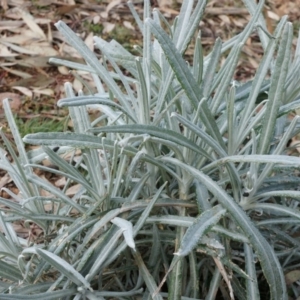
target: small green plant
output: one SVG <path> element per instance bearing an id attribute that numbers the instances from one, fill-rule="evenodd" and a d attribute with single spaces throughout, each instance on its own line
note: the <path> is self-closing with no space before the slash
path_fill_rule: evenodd
<path id="1" fill-rule="evenodd" d="M 119 43 L 127 50 L 132 50 L 132 46 L 130 43 L 130 38 L 132 35 L 132 31 L 122 25 L 116 24 L 115 28 L 109 33 L 110 40 L 111 39 L 115 40 Z"/>
<path id="2" fill-rule="evenodd" d="M 288 114 L 300 107 L 299 93 L 300 47 L 299 41 L 293 58 L 291 52 L 293 29 L 286 17 L 281 19 L 273 35 L 268 34 L 261 12 L 264 3 L 244 0 L 253 18 L 241 33 L 225 43 L 218 38 L 211 53 L 204 57 L 201 45 L 201 35 L 197 34 L 192 64 L 187 64 L 183 56 L 198 27 L 206 5 L 205 1 L 183 1 L 180 13 L 171 27 L 157 9 L 150 16 L 150 1 L 145 0 L 143 22 L 129 2 L 130 7 L 143 36 L 143 45 L 140 57 L 135 57 L 114 40 L 108 43 L 98 37 L 94 38 L 95 44 L 102 54 L 103 64 L 65 23 L 59 21 L 56 26 L 66 39 L 86 60 L 86 65 L 52 58 L 50 62 L 91 72 L 98 92 L 94 95 L 74 94 L 71 84 L 65 86 L 67 98 L 58 101 L 58 107 L 68 106 L 75 132 L 58 132 L 27 134 L 22 141 L 6 99 L 3 105 L 18 151 L 18 157 L 2 132 L 2 138 L 14 162 L 8 161 L 4 151 L 0 151 L 1 168 L 5 169 L 20 191 L 18 195 L 6 189 L 12 199 L 0 198 L 1 207 L 0 220 L 2 231 L 0 235 L 1 256 L 0 261 L 1 299 L 212 299 L 263 299 L 282 300 L 299 297 L 297 278 L 286 283 L 284 278 L 299 267 L 299 238 L 296 233 L 300 222 L 299 202 L 300 196 L 299 185 L 300 179 L 296 172 L 300 165 L 300 158 L 287 155 L 287 142 L 299 132 L 298 118 L 290 119 Z M 253 80 L 243 84 L 232 81 L 243 45 L 254 30 L 258 31 L 265 53 Z M 36 169 L 52 172 L 65 179 L 64 187 L 60 188 L 34 174 Z M 41 237 L 22 239 L 15 228 L 18 223 L 28 228 L 34 224 L 41 232 Z M 100 117 L 91 122 L 87 110 L 91 107 L 101 112 Z M 27 153 L 24 149 L 23 142 L 42 146 Z M 47 157 L 57 168 L 53 169 L 39 164 Z M 126 70 L 126 77 L 121 71 L 120 67 Z"/>
<path id="3" fill-rule="evenodd" d="M 86 22 L 84 22 L 84 26 L 86 27 L 89 32 L 93 32 L 94 34 L 98 35 L 102 34 L 103 29 L 103 25 L 102 24 L 98 24 L 97 22 L 97 24 Z"/>
<path id="4" fill-rule="evenodd" d="M 21 136 L 25 136 L 27 134 L 39 132 L 63 131 L 66 126 L 65 127 L 66 119 L 68 118 L 61 118 L 61 120 L 56 120 L 56 119 L 39 116 L 30 119 L 25 122 L 17 116 L 15 116 L 15 120 L 16 124 L 19 129 L 20 133 Z"/>

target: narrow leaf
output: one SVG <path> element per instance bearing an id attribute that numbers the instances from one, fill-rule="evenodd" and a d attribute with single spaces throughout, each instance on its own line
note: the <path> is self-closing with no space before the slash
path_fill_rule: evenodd
<path id="1" fill-rule="evenodd" d="M 54 291 L 43 293 L 33 294 L 29 295 L 19 294 L 2 294 L 1 296 L 1 300 L 21 300 L 19 299 L 26 300 L 42 300 L 40 299 L 46 300 L 50 300 L 65 299 L 72 296 L 76 294 L 76 289 L 63 289 L 65 290 Z"/>
<path id="2" fill-rule="evenodd" d="M 140 273 L 144 280 L 146 284 L 147 288 L 152 296 L 152 299 L 155 300 L 163 300 L 163 299 L 159 294 L 155 294 L 158 289 L 154 279 L 149 271 L 146 266 L 139 252 L 137 251 L 132 251 L 136 263 L 139 268 Z"/>
<path id="3" fill-rule="evenodd" d="M 285 26 L 282 36 L 282 39 L 279 48 L 275 68 L 273 72 L 271 80 L 271 84 L 269 92 L 269 99 L 264 117 L 262 126 L 261 137 L 259 141 L 258 150 L 258 154 L 264 154 L 268 153 L 272 138 L 274 133 L 275 125 L 279 108 L 282 103 L 282 100 L 284 96 L 284 88 L 289 64 L 290 60 L 291 50 L 291 45 L 293 36 L 292 27 L 291 23 L 288 22 Z"/>
<path id="4" fill-rule="evenodd" d="M 159 42 L 176 76 L 182 87 L 185 91 L 187 96 L 196 110 L 202 98 L 202 94 L 199 86 L 181 55 L 175 47 L 171 40 L 165 32 L 152 20 L 148 18 L 146 21 L 150 24 L 151 29 L 153 33 Z M 210 133 L 214 136 L 218 127 L 207 105 L 203 105 L 203 114 L 200 114 L 200 117 L 206 127 L 210 130 Z M 221 138 L 220 133 L 218 139 L 222 146 Z M 215 130 L 211 132 L 211 129 Z M 207 118 L 202 118 L 205 116 Z"/>
<path id="5" fill-rule="evenodd" d="M 247 296 L 247 300 L 251 300 L 254 299 L 258 300 L 260 299 L 258 286 L 257 277 L 256 273 L 255 260 L 251 246 L 246 243 L 244 244 L 244 248 L 246 267 L 246 271 L 250 278 L 246 279 Z"/>
<path id="6" fill-rule="evenodd" d="M 139 124 L 137 127 L 134 123 L 133 125 L 126 125 L 106 126 L 98 128 L 91 129 L 92 132 L 97 132 L 122 133 L 143 134 L 147 134 L 163 139 L 168 140 L 177 144 L 188 148 L 210 159 L 211 159 L 209 155 L 203 150 L 198 146 L 190 140 L 182 135 L 172 130 L 167 129 L 151 125 L 145 125 Z"/>
<path id="7" fill-rule="evenodd" d="M 39 255 L 46 261 L 58 270 L 78 286 L 83 286 L 88 289 L 90 289 L 90 284 L 79 272 L 75 270 L 73 266 L 72 266 L 67 262 L 55 254 L 43 249 L 36 248 L 36 253 Z"/>
<path id="8" fill-rule="evenodd" d="M 283 271 L 274 250 L 254 225 L 246 214 L 227 192 L 224 190 L 215 182 L 209 177 L 200 171 L 177 160 L 176 159 L 164 157 L 162 161 L 168 162 L 180 167 L 193 175 L 195 179 L 203 183 L 208 189 L 218 200 L 228 212 L 230 216 L 244 232 L 256 252 L 261 264 L 263 272 L 269 284 L 272 296 L 274 300 L 278 300 L 287 299 L 287 294 Z"/>
<path id="9" fill-rule="evenodd" d="M 65 106 L 69 107 L 76 106 L 80 106 L 96 104 L 100 104 L 110 106 L 115 108 L 121 111 L 133 121 L 135 122 L 135 121 L 132 117 L 123 107 L 112 101 L 107 97 L 94 96 L 88 95 L 90 96 L 80 96 L 72 98 L 65 98 L 61 99 L 57 102 L 57 106 L 60 107 L 65 107 Z"/>
<path id="10" fill-rule="evenodd" d="M 189 227 L 184 236 L 181 242 L 180 249 L 175 254 L 179 256 L 185 256 L 189 254 L 197 245 L 199 241 L 203 236 L 205 234 L 210 231 L 213 226 L 217 224 L 222 216 L 226 213 L 226 209 L 222 209 L 221 205 L 218 205 L 202 213 L 196 220 L 193 225 Z"/>
<path id="11" fill-rule="evenodd" d="M 116 225 L 120 228 L 122 229 L 124 238 L 128 246 L 134 250 L 135 250 L 135 243 L 133 237 L 133 227 L 132 223 L 124 219 L 117 217 L 111 220 L 111 222 Z"/>

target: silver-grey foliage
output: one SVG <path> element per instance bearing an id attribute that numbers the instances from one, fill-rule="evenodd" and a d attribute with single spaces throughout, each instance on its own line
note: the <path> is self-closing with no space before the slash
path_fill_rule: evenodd
<path id="1" fill-rule="evenodd" d="M 224 43 L 218 38 L 211 53 L 204 57 L 201 45 L 201 33 L 197 32 L 207 1 L 183 1 L 180 13 L 171 26 L 156 9 L 151 16 L 149 0 L 145 0 L 143 21 L 130 3 L 128 4 L 143 35 L 143 45 L 140 57 L 135 57 L 115 41 L 107 42 L 98 37 L 93 38 L 102 55 L 102 64 L 99 59 L 67 25 L 60 21 L 56 26 L 68 43 L 76 49 L 86 61 L 85 65 L 52 58 L 50 62 L 90 73 L 95 83 L 95 91 L 81 92 L 75 97 L 71 84 L 65 84 L 66 98 L 59 101 L 58 106 L 68 106 L 75 132 L 34 133 L 21 138 L 10 110 L 8 99 L 4 100 L 3 107 L 19 154 L 1 131 L 5 148 L 13 159 L 11 164 L 4 149 L 0 147 L 0 165 L 9 175 L 19 190 L 18 196 L 5 188 L 11 199 L 0 198 L 0 287 L 1 299 L 138 299 L 214 299 L 218 296 L 227 299 L 263 299 L 282 300 L 299 296 L 298 286 L 286 284 L 284 274 L 298 267 L 300 241 L 296 233 L 300 224 L 298 171 L 300 164 L 299 157 L 287 155 L 287 142 L 299 132 L 298 118 L 290 119 L 290 113 L 300 107 L 299 62 L 300 42 L 292 55 L 292 24 L 283 16 L 272 36 L 268 33 L 262 13 L 263 1 L 243 0 L 252 16 L 251 21 L 239 35 Z M 257 29 L 265 52 L 253 80 L 242 84 L 232 81 L 242 49 L 247 39 Z M 34 223 L 42 229 L 42 238 L 38 240 L 23 240 L 14 229 L 15 222 Z M 36 168 L 54 173 L 66 179 L 64 188 L 60 189 L 34 174 Z M 196 35 L 195 52 L 191 64 L 182 58 L 190 42 Z M 89 107 L 102 113 L 98 119 L 91 121 L 88 112 Z M 42 146 L 26 153 L 23 142 Z M 39 163 L 47 158 L 59 169 L 51 169 Z M 69 197 L 66 192 L 70 186 L 77 186 L 75 194 Z M 127 77 L 121 72 L 121 67 L 127 71 Z"/>

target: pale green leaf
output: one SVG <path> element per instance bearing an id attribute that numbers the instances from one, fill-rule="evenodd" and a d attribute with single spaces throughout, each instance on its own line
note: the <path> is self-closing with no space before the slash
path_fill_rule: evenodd
<path id="1" fill-rule="evenodd" d="M 73 282 L 79 287 L 83 286 L 87 289 L 91 289 L 90 284 L 79 272 L 75 270 L 73 266 L 60 257 L 46 250 L 36 248 L 36 253 L 42 257 L 42 258 L 72 281 Z"/>
<path id="2" fill-rule="evenodd" d="M 185 256 L 189 254 L 197 245 L 199 241 L 204 235 L 210 231 L 213 226 L 217 224 L 222 216 L 226 213 L 226 209 L 224 209 L 220 206 L 216 206 L 212 208 L 203 212 L 195 221 L 192 226 L 190 226 L 184 235 L 183 239 L 182 239 L 180 247 L 176 255 L 181 256 Z"/>

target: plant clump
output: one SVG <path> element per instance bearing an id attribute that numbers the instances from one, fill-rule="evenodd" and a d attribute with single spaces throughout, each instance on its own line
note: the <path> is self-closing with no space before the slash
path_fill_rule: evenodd
<path id="1" fill-rule="evenodd" d="M 101 61 L 67 25 L 60 21 L 56 26 L 68 43 L 76 49 L 85 60 L 83 64 L 52 58 L 51 63 L 91 73 L 96 89 L 95 93 L 75 95 L 70 83 L 64 85 L 67 97 L 58 101 L 58 107 L 68 107 L 75 132 L 38 132 L 21 138 L 6 98 L 3 106 L 19 154 L 1 132 L 6 149 L 13 159 L 13 164 L 9 161 L 4 150 L 0 148 L 0 164 L 19 189 L 18 195 L 6 189 L 11 199 L 0 198 L 1 208 L 0 259 L 1 299 L 168 299 L 265 299 L 280 300 L 299 296 L 298 277 L 291 274 L 299 268 L 298 250 L 300 241 L 297 232 L 300 221 L 299 203 L 300 195 L 298 188 L 300 180 L 296 172 L 300 165 L 300 158 L 288 155 L 287 143 L 299 133 L 298 117 L 291 118 L 291 113 L 300 108 L 299 66 L 300 43 L 292 55 L 293 26 L 284 16 L 272 35 L 268 33 L 261 11 L 265 2 L 244 1 L 252 17 L 249 23 L 240 34 L 225 42 L 217 39 L 211 52 L 204 57 L 201 44 L 201 33 L 197 31 L 207 2 L 184 0 L 179 14 L 171 27 L 157 9 L 151 14 L 149 1 L 145 0 L 143 21 L 129 2 L 133 15 L 143 35 L 143 46 L 137 49 L 141 55 L 135 57 L 114 40 L 107 42 L 99 37 L 94 37 L 95 45 L 102 55 Z M 264 53 L 253 80 L 242 84 L 232 80 L 244 44 L 254 29 L 258 31 Z M 23 239 L 14 228 L 20 223 L 29 228 L 35 227 L 41 231 L 39 239 Z M 35 174 L 37 169 L 52 173 L 64 179 L 59 187 Z M 183 59 L 186 49 L 197 33 L 193 58 L 189 64 Z M 96 119 L 91 119 L 88 113 L 89 108 L 100 112 Z M 26 152 L 23 143 L 41 146 Z M 55 168 L 40 164 L 48 159 Z"/>

